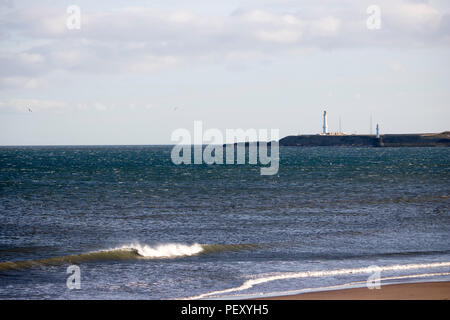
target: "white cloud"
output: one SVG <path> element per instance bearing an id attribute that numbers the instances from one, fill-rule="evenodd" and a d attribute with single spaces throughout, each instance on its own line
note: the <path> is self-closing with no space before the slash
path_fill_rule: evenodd
<path id="1" fill-rule="evenodd" d="M 264 41 L 274 42 L 279 43 L 294 43 L 299 40 L 301 36 L 301 32 L 299 31 L 287 29 L 282 29 L 280 30 L 271 30 L 273 31 L 261 30 L 257 32 L 256 31 L 256 36 L 260 39 Z"/>
<path id="2" fill-rule="evenodd" d="M 48 111 L 72 111 L 76 112 L 91 111 L 97 111 L 102 112 L 110 110 L 117 110 L 118 106 L 124 106 L 131 110 L 147 110 L 155 108 L 157 105 L 146 102 L 139 103 L 137 102 L 121 101 L 118 105 L 99 101 L 85 102 L 72 102 L 68 103 L 63 101 L 57 100 L 30 98 L 26 99 L 22 98 L 12 98 L 5 100 L 0 100 L 0 110 L 11 110 L 25 113 L 29 112 L 28 108 L 31 108 L 33 112 Z"/>
<path id="3" fill-rule="evenodd" d="M 276 15 L 270 13 L 266 11 L 260 10 L 256 9 L 258 10 L 253 10 L 249 12 L 246 12 L 241 15 L 242 20 L 246 21 L 250 23 L 272 23 L 278 20 Z"/>
<path id="4" fill-rule="evenodd" d="M 38 78 L 21 77 L 19 76 L 17 77 L 10 77 L 0 78 L 0 88 L 12 88 L 35 89 L 48 87 L 49 84 L 47 80 Z"/>
<path id="5" fill-rule="evenodd" d="M 55 65 L 59 66 L 74 67 L 72 66 L 77 65 L 81 64 L 88 54 L 87 52 L 82 50 L 83 49 L 72 49 L 72 51 L 69 47 L 68 49 L 56 49 L 56 50 L 49 53 L 51 60 Z"/>
<path id="6" fill-rule="evenodd" d="M 134 73 L 147 73 L 166 68 L 174 66 L 181 63 L 181 58 L 172 56 L 157 56 L 148 55 L 144 56 L 138 57 L 134 60 L 124 65 L 124 71 Z"/>
<path id="7" fill-rule="evenodd" d="M 29 112 L 28 108 L 32 109 L 33 111 L 37 111 L 53 109 L 66 109 L 70 106 L 64 102 L 51 100 L 31 99 L 26 99 L 16 98 L 14 99 L 10 99 L 6 101 L 0 101 L 0 109 L 4 108 L 5 109 L 12 109 L 21 112 Z"/>
<path id="8" fill-rule="evenodd" d="M 38 54 L 22 53 L 21 52 L 18 56 L 18 59 L 24 63 L 29 64 L 39 64 L 44 62 L 44 57 Z"/>
<path id="9" fill-rule="evenodd" d="M 97 110 L 100 111 L 105 111 L 109 108 L 106 105 L 99 102 L 94 102 L 96 103 L 93 103 L 92 107 Z"/>
<path id="10" fill-rule="evenodd" d="M 124 7 L 95 12 L 83 9 L 81 30 L 67 30 L 65 22 L 67 15 L 65 11 L 52 8 L 31 8 L 20 10 L 11 10 L 1 16 L 2 29 L 11 37 L 20 37 L 23 41 L 50 40 L 47 44 L 32 47 L 27 50 L 0 55 L 0 78 L 3 84 L 16 81 L 7 78 L 22 77 L 37 79 L 46 73 L 58 70 L 67 70 L 88 73 L 108 72 L 115 73 L 150 73 L 199 61 L 224 61 L 228 56 L 236 60 L 251 53 L 262 57 L 276 53 L 281 55 L 309 48 L 334 48 L 366 46 L 383 47 L 401 46 L 410 47 L 423 44 L 448 46 L 450 31 L 443 18 L 446 10 L 427 2 L 393 1 L 379 0 L 383 29 L 372 32 L 365 27 L 366 7 L 359 3 L 345 1 L 338 6 L 333 2 L 306 1 L 299 5 L 301 9 L 289 9 L 289 5 L 279 10 L 275 5 L 271 8 L 239 9 L 230 14 L 199 14 L 191 10 L 167 10 L 143 7 Z M 28 87 L 38 86 L 31 82 Z"/>
<path id="11" fill-rule="evenodd" d="M 330 16 L 328 17 L 322 18 L 311 22 L 311 31 L 312 35 L 321 37 L 325 36 L 326 37 L 337 36 L 339 32 L 341 25 L 341 21 L 334 17 Z"/>
<path id="12" fill-rule="evenodd" d="M 404 68 L 403 64 L 397 62 L 393 62 L 388 65 L 389 70 L 390 70 L 394 72 L 399 72 L 404 70 Z"/>
<path id="13" fill-rule="evenodd" d="M 175 11 L 175 12 L 170 14 L 168 18 L 169 21 L 176 23 L 187 23 L 192 22 L 194 21 L 196 17 L 192 12 L 186 11 Z"/>
<path id="14" fill-rule="evenodd" d="M 391 6 L 387 6 L 385 11 L 386 17 L 391 25 L 401 29 L 402 30 L 408 32 L 428 32 L 435 31 L 439 26 L 441 20 L 442 14 L 439 10 L 426 3 L 395 2 Z"/>

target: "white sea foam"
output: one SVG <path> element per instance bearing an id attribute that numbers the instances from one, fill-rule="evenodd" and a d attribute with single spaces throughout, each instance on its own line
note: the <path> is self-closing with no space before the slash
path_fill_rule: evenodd
<path id="1" fill-rule="evenodd" d="M 450 262 L 440 262 L 436 263 L 412 264 L 397 265 L 374 267 L 374 266 L 358 268 L 338 269 L 332 270 L 310 271 L 296 272 L 286 273 L 269 276 L 247 280 L 240 286 L 227 289 L 210 292 L 187 298 L 188 299 L 199 299 L 206 298 L 238 291 L 242 291 L 263 283 L 279 280 L 316 277 L 336 276 L 352 274 L 370 274 L 379 271 L 383 272 L 390 271 L 406 271 L 410 270 L 434 268 L 450 267 Z"/>
<path id="2" fill-rule="evenodd" d="M 195 255 L 200 253 L 204 250 L 202 246 L 197 243 L 190 245 L 183 244 L 177 243 L 169 243 L 153 246 L 137 244 L 127 245 L 115 249 L 126 250 L 134 250 L 141 256 L 145 258 L 170 258 Z"/>
<path id="3" fill-rule="evenodd" d="M 249 299 L 263 297 L 274 297 L 292 295 L 322 291 L 336 290 L 341 289 L 357 288 L 361 287 L 367 283 L 366 281 L 356 281 L 334 285 L 318 287 L 313 287 L 293 290 L 285 291 L 281 291 L 269 292 L 262 294 L 234 294 L 227 297 L 234 299 Z M 450 272 L 441 272 L 439 273 L 433 273 L 417 274 L 402 276 L 396 276 L 380 278 L 380 281 L 397 280 L 412 279 L 432 277 L 437 277 L 450 276 Z"/>

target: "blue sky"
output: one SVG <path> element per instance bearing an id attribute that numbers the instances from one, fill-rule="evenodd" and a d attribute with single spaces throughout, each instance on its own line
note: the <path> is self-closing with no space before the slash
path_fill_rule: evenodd
<path id="1" fill-rule="evenodd" d="M 24 1 L 2 0 L 0 4 L 0 145 L 95 144 L 169 144 L 172 131 L 178 128 L 193 129 L 193 120 L 202 120 L 205 128 L 256 128 L 279 128 L 281 137 L 291 134 L 321 132 L 322 110 L 328 110 L 328 123 L 330 131 L 338 131 L 340 119 L 345 133 L 369 133 L 370 117 L 381 126 L 382 133 L 438 132 L 450 129 L 449 55 L 450 51 L 450 2 L 421 0 L 375 1 L 173 1 Z M 77 5 L 81 10 L 81 29 L 69 30 L 66 26 L 68 5 Z M 373 3 L 380 8 L 381 29 L 367 29 L 367 7 Z"/>

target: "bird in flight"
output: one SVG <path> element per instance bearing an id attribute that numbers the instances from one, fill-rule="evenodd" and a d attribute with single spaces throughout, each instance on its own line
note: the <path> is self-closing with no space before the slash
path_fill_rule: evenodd
<path id="1" fill-rule="evenodd" d="M 29 107 L 27 107 L 28 111 L 31 112 L 32 112 L 32 109 Z"/>

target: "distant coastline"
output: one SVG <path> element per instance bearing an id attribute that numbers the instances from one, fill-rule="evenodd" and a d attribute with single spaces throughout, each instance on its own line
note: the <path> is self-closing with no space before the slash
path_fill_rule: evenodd
<path id="1" fill-rule="evenodd" d="M 287 136 L 279 140 L 279 146 L 303 146 L 307 147 L 320 146 L 336 146 L 359 147 L 450 147 L 450 131 L 446 131 L 441 133 L 404 134 L 386 134 L 382 135 L 378 138 L 374 135 L 305 135 Z"/>

